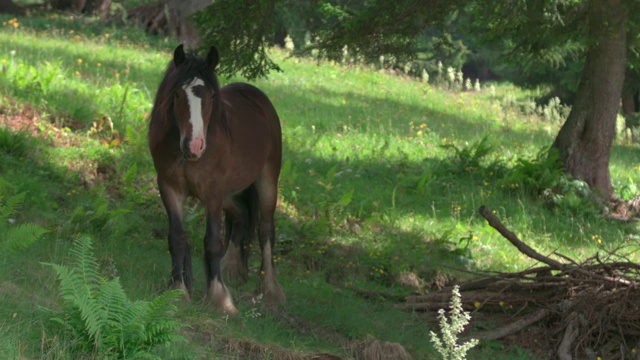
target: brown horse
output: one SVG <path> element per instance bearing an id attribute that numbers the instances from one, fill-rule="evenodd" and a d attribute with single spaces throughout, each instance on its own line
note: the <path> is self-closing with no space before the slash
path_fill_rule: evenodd
<path id="1" fill-rule="evenodd" d="M 207 284 L 207 297 L 218 309 L 231 313 L 237 312 L 223 279 L 222 268 L 232 281 L 247 282 L 249 241 L 258 232 L 262 254 L 260 289 L 271 303 L 283 303 L 286 297 L 276 279 L 273 258 L 275 238 L 274 214 L 277 200 L 277 187 L 282 158 L 282 142 L 280 120 L 272 104 L 265 94 L 254 86 L 244 83 L 235 83 L 220 88 L 215 72 L 219 57 L 217 49 L 212 46 L 206 58 L 184 53 L 183 45 L 178 45 L 156 95 L 149 128 L 149 146 L 157 174 L 158 187 L 168 215 L 169 227 L 168 243 L 172 261 L 171 287 L 185 290 L 189 300 L 192 292 L 192 265 L 190 251 L 183 224 L 183 204 L 189 196 L 199 199 L 205 208 L 206 220 L 206 231 L 204 239 L 204 259 Z M 222 236 L 222 216 L 224 212 L 226 237 L 228 241 L 226 252 Z"/>

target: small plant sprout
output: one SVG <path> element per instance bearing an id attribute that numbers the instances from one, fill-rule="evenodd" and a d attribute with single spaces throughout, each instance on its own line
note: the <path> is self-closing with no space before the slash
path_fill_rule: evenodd
<path id="1" fill-rule="evenodd" d="M 384 68 L 384 63 L 385 59 L 384 55 L 380 55 L 379 59 L 380 67 L 380 68 Z"/>
<path id="2" fill-rule="evenodd" d="M 472 339 L 467 342 L 462 344 L 458 344 L 458 334 L 462 333 L 465 326 L 469 324 L 471 317 L 469 313 L 464 311 L 462 307 L 461 296 L 459 286 L 455 285 L 452 291 L 452 296 L 450 306 L 449 317 L 449 322 L 443 308 L 438 311 L 439 325 L 442 335 L 442 339 L 433 331 L 430 332 L 431 340 L 435 348 L 441 355 L 443 360 L 464 360 L 468 351 L 480 342 L 476 339 Z"/>
<path id="3" fill-rule="evenodd" d="M 305 33 L 304 40 L 305 46 L 310 46 L 312 43 L 311 39 L 311 35 L 309 31 L 306 31 Z"/>
<path id="4" fill-rule="evenodd" d="M 462 87 L 464 82 L 463 72 L 460 70 L 459 69 L 456 73 L 456 81 L 459 86 Z"/>
<path id="5" fill-rule="evenodd" d="M 479 92 L 480 90 L 481 92 L 481 87 L 479 79 L 476 79 L 474 85 L 474 90 Z"/>
<path id="6" fill-rule="evenodd" d="M 404 74 L 409 74 L 409 73 L 411 70 L 412 65 L 411 62 L 406 62 L 408 63 L 405 63 L 403 68 L 404 72 Z"/>
<path id="7" fill-rule="evenodd" d="M 447 79 L 449 83 L 450 88 L 453 88 L 456 78 L 456 73 L 454 68 L 450 67 L 448 67 L 447 70 Z"/>
<path id="8" fill-rule="evenodd" d="M 429 83 L 429 73 L 424 69 L 423 68 L 421 77 L 423 82 L 425 83 Z"/>
<path id="9" fill-rule="evenodd" d="M 469 78 L 468 77 L 465 81 L 464 85 L 464 89 L 467 91 L 469 91 L 473 90 L 472 85 L 471 79 Z"/>
<path id="10" fill-rule="evenodd" d="M 284 40 L 285 42 L 285 48 L 289 54 L 295 50 L 295 45 L 292 39 L 288 34 Z"/>

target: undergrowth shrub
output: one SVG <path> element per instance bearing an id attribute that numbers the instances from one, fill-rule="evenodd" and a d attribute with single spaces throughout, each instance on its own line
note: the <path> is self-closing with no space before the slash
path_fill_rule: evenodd
<path id="1" fill-rule="evenodd" d="M 322 188 L 320 201 L 318 207 L 322 209 L 323 215 L 319 220 L 319 226 L 326 228 L 328 234 L 332 235 L 334 230 L 340 223 L 344 222 L 349 213 L 346 211 L 346 207 L 351 203 L 354 192 L 353 188 L 339 195 L 337 190 L 341 184 L 335 184 L 338 176 L 335 165 L 328 171 L 323 180 L 318 181 L 317 184 Z M 340 195 L 339 199 L 336 198 Z"/>
<path id="2" fill-rule="evenodd" d="M 592 196 L 591 190 L 585 182 L 574 178 L 565 171 L 560 161 L 558 152 L 554 149 L 543 149 L 533 159 L 519 158 L 516 164 L 499 182 L 500 187 L 509 191 L 522 192 L 528 196 L 542 200 L 547 205 L 555 210 L 569 211 L 574 214 L 595 214 L 600 211 L 598 205 Z"/>
<path id="3" fill-rule="evenodd" d="M 451 144 L 447 144 L 439 145 L 444 149 L 449 150 L 453 153 L 449 158 L 442 162 L 439 171 L 446 174 L 476 174 L 478 179 L 500 175 L 504 169 L 504 165 L 501 158 L 490 159 L 491 155 L 495 153 L 495 147 L 490 141 L 488 136 L 484 136 L 481 140 L 461 147 Z"/>
<path id="4" fill-rule="evenodd" d="M 34 146 L 29 140 L 28 136 L 23 132 L 14 132 L 9 129 L 2 127 L 0 130 L 0 151 L 4 152 L 9 155 L 16 157 L 21 157 L 25 156 L 31 147 Z"/>
<path id="5" fill-rule="evenodd" d="M 471 339 L 463 344 L 458 344 L 458 335 L 464 331 L 464 327 L 469 324 L 471 317 L 469 313 L 464 311 L 462 306 L 461 297 L 459 286 L 455 285 L 452 291 L 452 296 L 450 304 L 449 318 L 448 320 L 444 309 L 438 310 L 439 325 L 441 334 L 441 338 L 433 331 L 430 332 L 431 341 L 435 348 L 441 355 L 443 360 L 464 360 L 468 351 L 480 342 L 476 339 Z"/>
<path id="6" fill-rule="evenodd" d="M 536 154 L 533 158 L 518 158 L 517 162 L 499 183 L 500 187 L 513 190 L 520 190 L 531 196 L 537 197 L 549 189 L 553 189 L 557 187 L 563 177 L 567 176 L 559 159 L 559 155 L 557 151 L 550 152 L 548 149 L 543 149 Z"/>
<path id="7" fill-rule="evenodd" d="M 10 184 L 0 177 L 0 257 L 6 256 L 19 250 L 27 248 L 36 242 L 47 230 L 37 225 L 29 223 L 17 224 L 16 216 L 25 198 L 25 193 L 14 194 Z"/>
<path id="8" fill-rule="evenodd" d="M 69 218 L 65 223 L 65 227 L 72 232 L 98 232 L 105 236 L 112 238 L 116 238 L 121 236 L 134 227 L 138 220 L 138 215 L 124 207 L 115 207 L 110 203 L 105 187 L 98 186 L 93 190 L 95 195 L 75 207 Z"/>
<path id="9" fill-rule="evenodd" d="M 631 177 L 628 177 L 626 183 L 622 184 L 618 181 L 614 186 L 617 190 L 617 194 L 621 199 L 628 200 L 632 200 L 636 198 L 640 192 L 640 187 L 635 183 Z"/>
<path id="10" fill-rule="evenodd" d="M 567 119 L 572 107 L 562 104 L 560 99 L 557 97 L 552 97 L 546 105 L 541 105 L 536 108 L 536 112 L 547 121 L 555 123 L 563 123 Z"/>
<path id="11" fill-rule="evenodd" d="M 63 304 L 63 310 L 55 313 L 51 319 L 55 325 L 55 331 L 74 349 L 74 357 L 90 356 L 94 358 L 159 358 L 151 352 L 157 345 L 168 345 L 176 341 L 187 341 L 175 331 L 184 326 L 173 318 L 177 309 L 174 303 L 181 295 L 181 290 L 168 291 L 151 301 L 133 301 L 128 298 L 120 283 L 119 278 L 109 279 L 100 274 L 97 261 L 94 256 L 92 242 L 89 237 L 78 237 L 71 248 L 71 266 L 46 263 L 56 272 L 60 284 L 59 291 Z"/>

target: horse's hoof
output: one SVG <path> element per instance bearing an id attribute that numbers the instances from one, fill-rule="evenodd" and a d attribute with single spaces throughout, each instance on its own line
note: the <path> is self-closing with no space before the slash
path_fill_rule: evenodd
<path id="1" fill-rule="evenodd" d="M 260 286 L 259 290 L 264 296 L 266 302 L 271 305 L 282 305 L 286 303 L 286 297 L 283 289 L 281 285 L 274 279 L 269 282 L 265 278 Z"/>
<path id="2" fill-rule="evenodd" d="M 276 291 L 266 291 L 265 294 L 265 298 L 268 303 L 274 305 L 284 305 L 286 302 L 286 297 L 282 288 L 281 288 Z"/>
<path id="3" fill-rule="evenodd" d="M 232 303 L 230 306 L 225 306 L 222 311 L 223 311 L 224 314 L 232 316 L 236 316 L 239 315 L 239 312 Z"/>
<path id="4" fill-rule="evenodd" d="M 181 295 L 182 300 L 186 303 L 191 303 L 191 299 L 188 291 L 184 283 L 180 282 L 181 283 L 175 283 L 171 285 L 170 290 L 182 290 L 182 297 Z"/>
<path id="5" fill-rule="evenodd" d="M 236 316 L 234 315 L 240 314 L 233 304 L 233 302 L 228 290 L 225 285 L 217 281 L 215 281 L 210 284 L 209 289 L 207 295 L 207 300 L 213 305 L 215 310 L 223 313 L 229 315 Z"/>

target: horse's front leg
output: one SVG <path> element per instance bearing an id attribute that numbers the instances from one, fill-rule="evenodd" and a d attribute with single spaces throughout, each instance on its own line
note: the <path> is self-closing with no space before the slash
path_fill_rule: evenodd
<path id="1" fill-rule="evenodd" d="M 183 224 L 182 207 L 185 199 L 184 195 L 174 191 L 171 187 L 164 183 L 160 182 L 159 185 L 161 196 L 167 212 L 169 224 L 168 243 L 172 261 L 172 265 L 170 285 L 171 289 L 179 289 L 184 290 L 186 300 L 190 302 L 190 297 L 192 289 L 192 264 L 190 250 Z"/>
<path id="2" fill-rule="evenodd" d="M 221 268 L 221 264 L 225 249 L 223 242 L 221 231 L 221 211 L 220 206 L 215 207 L 218 209 L 213 209 L 207 205 L 207 224 L 204 242 L 204 255 L 205 269 L 207 280 L 207 297 L 217 309 L 233 315 L 237 314 L 238 312 L 234 305 L 229 291 L 224 283 Z"/>
<path id="3" fill-rule="evenodd" d="M 169 244 L 169 248 L 172 260 L 171 282 L 170 287 L 173 289 L 180 289 L 185 291 L 185 298 L 189 302 L 192 290 L 192 264 L 190 250 L 187 238 L 182 223 L 182 216 L 175 214 L 169 214 L 170 229 L 168 238 Z"/>

